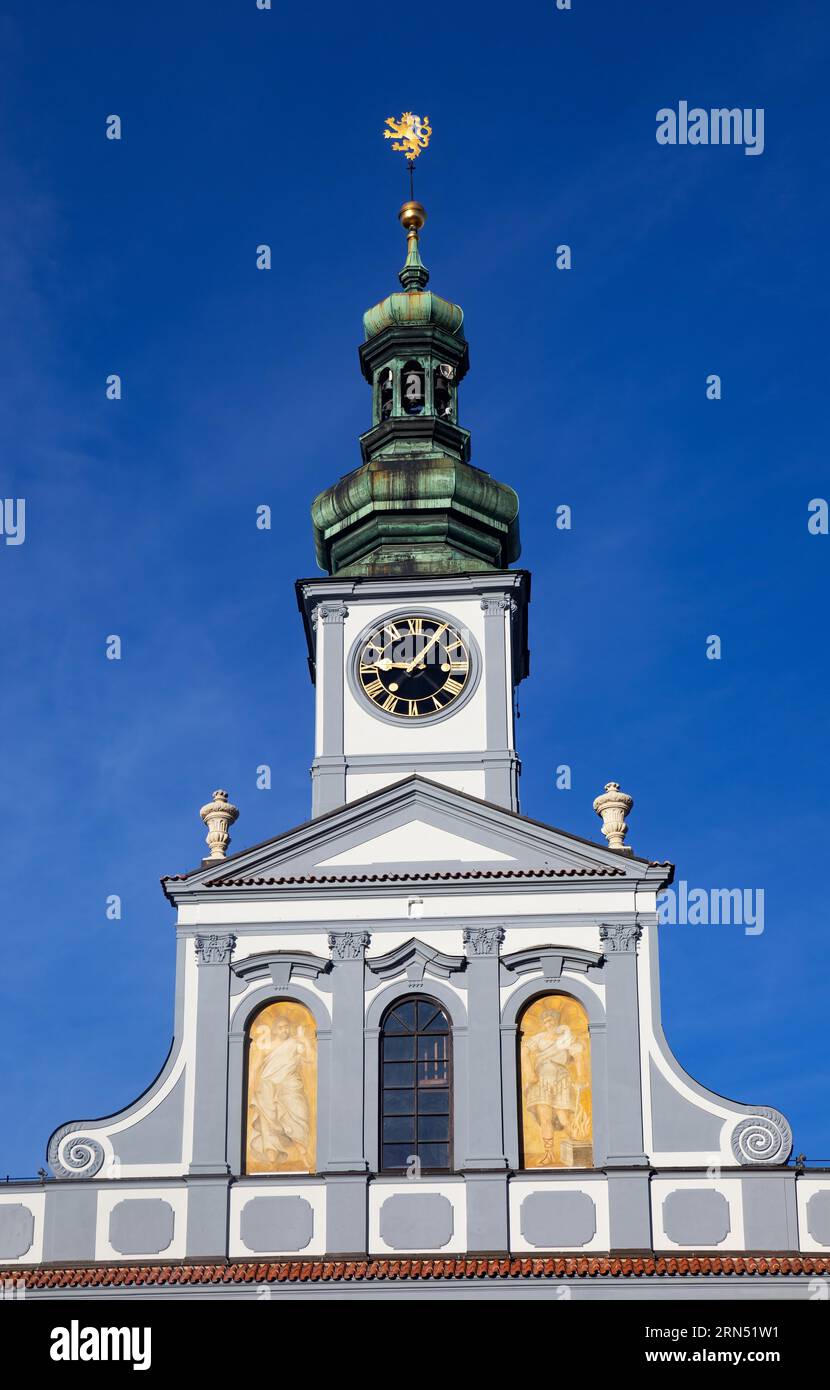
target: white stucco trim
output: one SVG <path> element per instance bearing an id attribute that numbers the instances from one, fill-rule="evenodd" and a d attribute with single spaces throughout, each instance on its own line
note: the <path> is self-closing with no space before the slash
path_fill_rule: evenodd
<path id="1" fill-rule="evenodd" d="M 100 1189 L 98 1193 L 96 1216 L 95 1260 L 117 1261 L 122 1263 L 126 1260 L 184 1259 L 186 1252 L 186 1222 L 188 1193 L 184 1187 L 164 1187 L 156 1185 L 145 1187 L 119 1185 Z M 172 1242 L 163 1251 L 130 1252 L 129 1256 L 115 1249 L 110 1243 L 109 1234 L 110 1217 L 115 1206 L 121 1202 L 144 1199 L 159 1199 L 169 1204 L 174 1213 L 174 1230 Z"/>
<path id="2" fill-rule="evenodd" d="M 721 1179 L 706 1175 L 699 1177 L 653 1178 L 651 1185 L 653 1236 L 653 1246 L 656 1251 L 675 1251 L 684 1249 L 699 1251 L 739 1251 L 745 1248 L 742 1189 L 741 1178 Z M 670 1239 L 666 1233 L 663 1218 L 663 1201 L 672 1192 L 687 1189 L 704 1189 L 708 1192 L 716 1191 L 725 1197 L 729 1205 L 730 1229 L 723 1241 L 715 1245 L 707 1245 L 698 1241 L 693 1244 L 680 1244 Z"/>
<path id="3" fill-rule="evenodd" d="M 521 1205 L 531 1193 L 584 1193 L 594 1202 L 596 1217 L 596 1232 L 591 1241 L 579 1246 L 557 1246 L 557 1252 L 578 1253 L 591 1253 L 595 1251 L 607 1251 L 610 1247 L 610 1224 L 608 1191 L 607 1184 L 603 1179 L 563 1181 L 543 1184 L 530 1175 L 511 1179 L 508 1191 L 510 1231 L 510 1250 L 517 1253 L 538 1254 L 542 1248 L 528 1242 L 521 1233 Z"/>
<path id="4" fill-rule="evenodd" d="M 292 894 L 285 889 L 275 888 L 273 898 L 203 903 L 182 903 L 177 920 L 180 926 L 231 927 L 238 924 L 305 923 L 320 927 L 332 922 L 363 921 L 381 924 L 408 916 L 408 899 L 418 895 L 420 886 L 416 885 L 378 898 L 372 894 L 335 896 L 332 890 L 324 898 Z M 637 895 L 634 888 L 572 892 L 566 888 L 540 893 L 515 893 L 501 889 L 492 893 L 424 897 L 424 917 L 451 918 L 493 916 L 526 917 L 535 919 L 583 914 L 600 916 L 635 912 Z"/>
<path id="5" fill-rule="evenodd" d="M 799 1240 L 799 1249 L 805 1252 L 827 1254 L 830 1249 L 830 1241 L 823 1243 L 817 1241 L 809 1232 L 807 1206 L 811 1197 L 820 1192 L 830 1192 L 830 1174 L 825 1178 L 817 1178 L 798 1176 L 796 1184 L 796 1197 Z"/>
<path id="6" fill-rule="evenodd" d="M 720 1164 L 731 1166 L 736 1162 L 731 1149 L 731 1131 L 740 1115 L 726 1103 L 720 1104 L 717 1099 L 700 1093 L 687 1083 L 671 1066 L 655 1033 L 654 1024 L 652 986 L 652 970 L 659 968 L 657 960 L 652 958 L 650 932 L 644 932 L 639 943 L 638 958 L 638 983 L 641 1053 L 641 1069 L 645 1149 L 654 1165 L 671 1167 L 700 1166 L 702 1161 L 712 1166 Z M 653 1118 L 651 1099 L 650 1059 L 672 1088 L 697 1108 L 722 1120 L 719 1148 L 702 1155 L 700 1151 L 656 1149 L 654 1143 Z"/>
<path id="7" fill-rule="evenodd" d="M 128 1114 L 119 1116 L 95 1126 L 79 1124 L 77 1133 L 91 1134 L 104 1148 L 104 1160 L 97 1177 L 104 1179 L 128 1179 L 155 1176 L 171 1177 L 180 1175 L 188 1170 L 192 1152 L 193 1098 L 197 984 L 195 951 L 192 947 L 185 952 L 184 967 L 184 1001 L 182 1015 L 182 1036 L 180 1048 L 170 1072 L 158 1090 L 151 1090 L 142 1104 Z M 115 1158 L 112 1137 L 136 1126 L 162 1103 L 179 1081 L 185 1071 L 185 1091 L 183 1103 L 183 1139 L 181 1160 L 163 1163 L 127 1163 Z"/>
<path id="8" fill-rule="evenodd" d="M 434 1254 L 438 1256 L 464 1253 L 467 1245 L 467 1197 L 466 1186 L 463 1181 L 447 1182 L 422 1179 L 400 1182 L 379 1180 L 369 1186 L 369 1257 L 380 1255 L 399 1258 L 414 1254 Z M 448 1242 L 442 1246 L 391 1247 L 380 1236 L 380 1210 L 384 1202 L 393 1195 L 404 1195 L 408 1197 L 422 1194 L 434 1194 L 446 1197 L 453 1207 L 453 1232 Z"/>
<path id="9" fill-rule="evenodd" d="M 22 1267 L 39 1263 L 43 1257 L 44 1220 L 46 1195 L 44 1191 L 16 1191 L 0 1194 L 0 1204 L 7 1205 L 22 1206 L 30 1210 L 34 1221 L 32 1242 L 28 1250 L 18 1257 L 12 1258 L 5 1256 L 0 1257 L 0 1265 L 12 1267 Z M 8 1297 L 15 1296 L 13 1288 Z M 0 1298 L 4 1297 L 0 1284 Z"/>
<path id="10" fill-rule="evenodd" d="M 318 1258 L 324 1254 L 326 1249 L 326 1190 L 324 1184 L 290 1183 L 281 1182 L 269 1183 L 256 1182 L 248 1183 L 242 1180 L 231 1187 L 229 1221 L 229 1251 L 231 1258 L 250 1260 L 274 1258 L 301 1259 Z M 241 1232 L 242 1211 L 246 1203 L 254 1197 L 300 1197 L 309 1203 L 313 1214 L 312 1238 L 308 1244 L 300 1250 L 273 1250 L 252 1252 L 242 1241 Z"/>

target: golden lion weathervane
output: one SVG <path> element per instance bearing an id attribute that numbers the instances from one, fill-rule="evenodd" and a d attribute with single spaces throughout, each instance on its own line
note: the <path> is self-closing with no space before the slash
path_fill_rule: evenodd
<path id="1" fill-rule="evenodd" d="M 392 149 L 405 153 L 407 157 L 406 161 L 410 179 L 410 197 L 414 199 L 414 171 L 416 159 L 429 144 L 433 132 L 427 115 L 423 118 L 411 112 L 404 112 L 399 119 L 391 117 L 384 122 L 388 128 L 383 133 L 385 138 L 393 141 Z"/>
<path id="2" fill-rule="evenodd" d="M 432 134 L 432 128 L 426 115 L 423 119 L 412 112 L 404 112 L 399 119 L 389 117 L 384 124 L 390 128 L 383 132 L 385 138 L 393 140 L 393 150 L 407 153 L 407 162 L 414 161 L 428 145 Z"/>

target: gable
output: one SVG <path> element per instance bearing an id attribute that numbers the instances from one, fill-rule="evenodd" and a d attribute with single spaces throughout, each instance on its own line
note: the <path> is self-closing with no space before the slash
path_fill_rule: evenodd
<path id="1" fill-rule="evenodd" d="M 318 884 L 437 878 L 536 878 L 554 881 L 605 879 L 664 882 L 670 878 L 670 868 L 610 850 L 415 774 L 224 860 L 206 863 L 191 874 L 163 880 L 165 893 L 176 901 L 195 891 L 243 887 L 263 890 L 288 884 Z"/>
<path id="2" fill-rule="evenodd" d="M 319 860 L 317 867 L 322 869 L 345 865 L 385 864 L 410 862 L 415 863 L 517 863 L 515 856 L 489 845 L 454 833 L 445 828 L 415 816 L 402 824 L 373 838 L 362 840 L 343 851 L 326 859 Z"/>

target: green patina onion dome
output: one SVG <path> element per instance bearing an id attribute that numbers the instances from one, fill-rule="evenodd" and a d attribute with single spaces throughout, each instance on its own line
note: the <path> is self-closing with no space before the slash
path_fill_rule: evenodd
<path id="1" fill-rule="evenodd" d="M 469 360 L 461 308 L 426 289 L 430 275 L 420 258 L 419 233 L 427 217 L 421 204 L 410 200 L 398 214 L 408 238 L 406 262 L 398 275 L 403 289 L 388 296 L 364 314 L 365 341 L 360 349 L 361 368 L 373 394 L 373 427 L 360 438 L 363 464 L 317 496 L 311 508 L 319 567 L 332 575 L 359 576 L 446 574 L 503 569 L 519 557 L 518 498 L 513 490 L 470 464 L 470 434 L 458 425 L 458 386 L 468 370 Z"/>

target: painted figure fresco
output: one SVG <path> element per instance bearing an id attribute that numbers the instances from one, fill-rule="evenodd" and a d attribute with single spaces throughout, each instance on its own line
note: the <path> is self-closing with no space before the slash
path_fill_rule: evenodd
<path id="1" fill-rule="evenodd" d="M 524 1168 L 583 1167 L 592 1166 L 592 1119 L 590 1045 L 587 1015 L 581 1004 L 568 996 L 551 994 L 534 1001 L 523 1013 L 520 1030 L 520 1059 L 523 1159 Z"/>
<path id="2" fill-rule="evenodd" d="M 265 1007 L 255 1018 L 250 1029 L 248 1062 L 246 1172 L 314 1172 L 316 1163 L 317 1040 L 314 1020 L 306 1006 L 292 1001 L 281 1001 Z"/>

